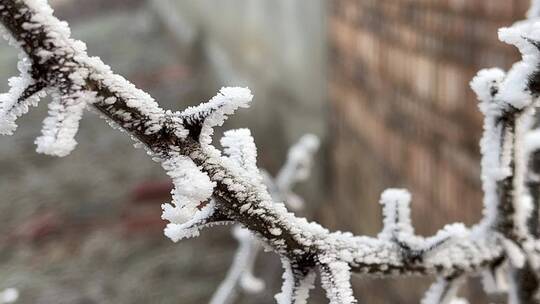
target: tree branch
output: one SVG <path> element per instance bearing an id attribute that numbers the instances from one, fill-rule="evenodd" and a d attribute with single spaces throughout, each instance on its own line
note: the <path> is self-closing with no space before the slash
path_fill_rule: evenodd
<path id="1" fill-rule="evenodd" d="M 275 179 L 263 170 L 261 173 L 265 184 L 269 190 L 274 201 L 284 201 L 287 207 L 297 210 L 304 205 L 291 190 L 295 183 L 305 179 L 309 176 L 314 155 L 319 145 L 319 140 L 315 135 L 306 134 L 289 149 L 288 156 L 285 163 L 279 171 Z M 218 288 L 211 299 L 210 304 L 227 304 L 233 302 L 237 292 L 237 284 L 246 292 L 254 293 L 261 291 L 264 287 L 264 282 L 253 275 L 253 269 L 257 255 L 262 246 L 254 235 L 240 226 L 235 226 L 232 233 L 239 243 L 239 247 L 227 275 Z M 256 148 L 248 129 L 225 131 L 225 136 L 220 140 L 226 151 L 238 164 L 246 169 L 258 173 L 256 166 Z"/>
<path id="2" fill-rule="evenodd" d="M 493 74 L 478 78 L 477 92 L 485 104 L 486 128 L 483 166 L 485 170 L 496 168 L 498 175 L 483 173 L 488 212 L 482 224 L 470 230 L 461 225 L 449 225 L 434 236 L 426 238 L 414 235 L 408 213 L 410 194 L 400 190 L 385 192 L 380 200 L 385 209 L 385 228 L 378 237 L 357 236 L 344 232 L 333 232 L 288 212 L 284 205 L 272 199 L 254 163 L 256 154 L 245 134 L 228 134 L 240 137 L 231 142 L 225 142 L 227 156 L 210 144 L 213 127 L 221 125 L 238 107 L 247 107 L 252 97 L 248 89 L 225 88 L 207 103 L 178 113 L 163 110 L 150 96 L 113 72 L 98 58 L 88 56 L 84 44 L 71 38 L 67 24 L 56 19 L 45 0 L 0 0 L 0 20 L 11 36 L 14 44 L 21 48 L 29 63 L 28 71 L 21 76 L 27 87 L 22 89 L 16 83 L 6 98 L 11 104 L 19 102 L 38 91 L 57 92 L 59 98 L 50 105 L 50 116 L 45 123 L 42 137 L 37 141 L 39 152 L 61 156 L 70 152 L 75 146 L 74 139 L 82 109 L 87 106 L 94 108 L 115 126 L 119 127 L 145 146 L 149 154 L 161 164 L 174 181 L 173 203 L 164 205 L 163 217 L 171 222 L 164 233 L 174 240 L 196 235 L 202 227 L 221 223 L 236 222 L 253 232 L 265 245 L 282 257 L 286 271 L 286 284 L 278 299 L 286 303 L 305 303 L 312 272 L 318 268 L 331 303 L 354 303 L 350 286 L 350 273 L 382 276 L 435 274 L 444 277 L 460 273 L 470 275 L 500 263 L 516 251 L 507 241 L 517 246 L 519 252 L 527 250 L 522 244 L 529 238 L 522 228 L 523 202 L 521 192 L 524 173 L 518 147 L 521 134 L 519 122 L 530 115 L 533 97 L 539 96 L 533 81 L 538 64 L 537 56 L 524 56 L 524 63 L 513 68 L 507 76 L 496 73 L 495 85 L 486 82 Z M 521 36 L 522 32 L 518 30 L 518 37 L 509 32 L 501 38 L 516 45 L 529 55 L 532 43 Z M 24 111 L 0 117 L 3 122 L 15 117 Z M 39 90 L 28 87 L 39 83 Z M 22 95 L 11 98 L 17 91 Z M 488 93 L 478 88 L 487 87 Z"/>
<path id="3" fill-rule="evenodd" d="M 451 276 L 438 278 L 436 282 L 429 288 L 421 302 L 421 304 L 451 304 L 456 298 L 459 287 L 464 283 L 464 277 L 458 274 L 456 274 Z"/>

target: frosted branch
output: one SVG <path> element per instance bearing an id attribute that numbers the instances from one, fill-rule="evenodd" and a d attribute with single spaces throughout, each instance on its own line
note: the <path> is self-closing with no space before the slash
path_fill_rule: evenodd
<path id="1" fill-rule="evenodd" d="M 222 125 L 229 115 L 233 114 L 238 108 L 247 108 L 253 97 L 249 89 L 237 87 L 227 87 L 221 89 L 220 92 L 209 101 L 194 107 L 190 107 L 186 109 L 180 114 L 183 124 L 189 131 L 191 136 L 198 140 L 203 144 L 210 144 L 214 127 Z"/>
<path id="2" fill-rule="evenodd" d="M 215 183 L 211 181 L 207 174 L 201 171 L 193 161 L 188 157 L 181 155 L 173 155 L 161 162 L 163 167 L 172 179 L 174 186 L 172 193 L 173 199 L 172 204 L 162 204 L 163 211 L 162 218 L 170 222 L 165 229 L 165 235 L 175 242 L 184 238 L 198 236 L 199 232 L 200 222 L 205 224 L 205 219 L 213 215 L 215 206 L 214 202 L 208 203 L 213 192 Z"/>
<path id="3" fill-rule="evenodd" d="M 358 303 L 354 297 L 350 280 L 351 272 L 350 266 L 347 263 L 339 261 L 329 261 L 324 263 L 320 266 L 321 278 L 321 283 L 326 292 L 327 296 L 331 304 L 341 304 Z"/>
<path id="4" fill-rule="evenodd" d="M 314 269 L 305 269 L 283 257 L 282 264 L 284 268 L 283 281 L 281 292 L 275 296 L 276 300 L 278 304 L 306 304 L 309 296 L 309 291 L 314 288 L 315 274 Z"/>
<path id="5" fill-rule="evenodd" d="M 248 230 L 244 229 L 239 226 L 235 226 L 233 230 L 235 238 L 239 241 L 239 247 L 236 252 L 232 263 L 227 273 L 226 277 L 220 284 L 209 303 L 212 304 L 226 304 L 233 303 L 239 284 L 245 291 L 256 292 L 261 291 L 264 287 L 264 282 L 252 276 L 251 270 L 257 254 L 260 249 L 260 245 L 255 238 Z"/>
<path id="6" fill-rule="evenodd" d="M 538 69 L 540 61 L 539 42 L 539 24 L 530 19 L 517 23 L 509 28 L 504 28 L 499 31 L 499 38 L 503 41 L 516 46 L 522 54 L 522 60 L 514 65 L 506 75 L 501 71 L 495 69 L 481 71 L 470 84 L 480 99 L 480 109 L 485 114 L 484 133 L 481 143 L 482 155 L 482 176 L 484 193 L 485 217 L 479 229 L 494 229 L 500 233 L 502 237 L 500 241 L 508 261 L 506 268 L 510 273 L 508 294 L 511 303 L 538 303 L 539 281 L 537 272 L 539 256 L 534 235 L 537 234 L 534 223 L 538 221 L 533 212 L 538 203 L 533 203 L 531 198 L 535 194 L 527 189 L 530 168 L 530 139 L 526 138 L 531 126 L 540 87 L 540 74 Z M 533 2 L 530 14 L 534 16 L 537 3 Z M 492 288 L 498 284 L 490 284 Z M 492 273 L 488 278 L 494 278 Z"/>
<path id="7" fill-rule="evenodd" d="M 240 166 L 253 174 L 253 178 L 258 178 L 261 173 L 264 181 L 275 201 L 284 201 L 287 206 L 293 205 L 297 208 L 301 207 L 296 196 L 291 190 L 295 183 L 307 178 L 311 171 L 312 159 L 318 147 L 318 138 L 314 135 L 309 134 L 305 135 L 289 149 L 288 158 L 274 180 L 266 171 L 259 172 L 256 166 L 256 147 L 248 129 L 226 131 L 220 143 L 225 147 L 225 153 Z M 233 229 L 233 234 L 239 243 L 233 262 L 226 276 L 211 299 L 210 304 L 225 304 L 232 303 L 237 293 L 237 285 L 247 292 L 252 293 L 260 292 L 264 287 L 264 282 L 254 276 L 254 265 L 262 243 L 248 230 L 236 225 Z M 277 186 L 279 180 L 280 186 Z M 300 176 L 302 178 L 294 178 Z"/>
<path id="8" fill-rule="evenodd" d="M 93 102 L 96 96 L 95 92 L 85 91 L 78 91 L 71 94 L 62 94 L 55 92 L 51 92 L 52 101 L 49 105 L 49 116 L 44 120 L 43 124 L 42 135 L 36 139 L 37 152 L 55 156 L 67 156 L 76 146 L 75 136 L 78 130 L 80 120 L 87 105 Z"/>
<path id="9" fill-rule="evenodd" d="M 297 143 L 290 148 L 287 155 L 287 159 L 284 165 L 280 170 L 276 177 L 276 184 L 280 190 L 289 188 L 294 184 L 308 178 L 311 172 L 314 153 L 318 150 L 320 144 L 317 136 L 310 134 L 306 134 L 301 137 Z"/>
<path id="10" fill-rule="evenodd" d="M 458 275 L 454 275 L 456 276 L 442 278 L 438 278 L 435 283 L 433 283 L 425 295 L 420 304 L 450 304 L 455 303 L 458 298 L 456 297 L 459 287 L 463 284 L 464 278 Z"/>
<path id="11" fill-rule="evenodd" d="M 12 135 L 16 128 L 16 119 L 28 112 L 30 106 L 36 106 L 41 96 L 43 98 L 45 94 L 44 90 L 45 84 L 32 78 L 29 72 L 30 68 L 30 63 L 27 57 L 23 54 L 20 61 L 19 60 L 18 68 L 21 73 L 20 76 L 10 78 L 9 81 L 10 90 L 6 93 L 0 95 L 0 134 L 8 135 Z"/>
<path id="12" fill-rule="evenodd" d="M 414 230 L 411 224 L 410 213 L 410 207 L 411 195 L 407 190 L 401 189 L 388 189 L 382 193 L 380 202 L 383 206 L 383 229 L 379 236 L 380 239 L 388 239 L 386 240 L 400 239 L 403 237 L 408 237 L 414 235 Z"/>
<path id="13" fill-rule="evenodd" d="M 226 131 L 220 141 L 222 146 L 224 147 L 224 153 L 232 160 L 247 171 L 252 177 L 261 180 L 259 170 L 256 164 L 257 158 L 257 150 L 253 138 L 249 129 L 238 129 L 236 130 L 232 130 Z"/>
<path id="14" fill-rule="evenodd" d="M 523 148 L 525 135 L 529 131 L 531 118 L 540 89 L 539 57 L 540 25 L 530 21 L 500 31 L 500 39 L 518 47 L 524 57 L 506 74 L 499 70 L 482 71 L 471 84 L 479 97 L 481 110 L 486 117 L 482 142 L 482 178 L 485 195 L 485 218 L 479 226 L 469 229 L 460 224 L 447 225 L 433 236 L 425 238 L 415 235 L 409 216 L 410 195 L 401 189 L 383 193 L 384 227 L 379 237 L 357 236 L 344 232 L 331 232 L 318 224 L 296 216 L 273 198 L 257 173 L 256 150 L 251 137 L 247 131 L 232 131 L 223 140 L 225 155 L 212 145 L 213 128 L 222 125 L 227 117 L 237 109 L 248 106 L 252 98 L 251 91 L 243 88 L 224 88 L 208 102 L 179 113 L 163 110 L 149 95 L 115 73 L 98 58 L 87 56 L 85 44 L 71 38 L 69 27 L 52 15 L 52 10 L 44 0 L 0 0 L 0 20 L 11 37 L 10 41 L 19 47 L 25 54 L 21 76 L 12 80 L 10 92 L 0 97 L 0 132 L 11 134 L 15 128 L 15 119 L 26 112 L 44 92 L 56 92 L 41 137 L 37 140 L 39 152 L 62 156 L 70 152 L 75 146 L 74 138 L 84 107 L 94 108 L 113 125 L 129 133 L 136 142 L 145 146 L 151 157 L 160 162 L 175 184 L 172 203 L 163 205 L 163 218 L 170 222 L 164 233 L 174 241 L 198 234 L 200 228 L 214 224 L 234 222 L 246 228 L 270 249 L 281 256 L 285 269 L 285 285 L 278 299 L 282 302 L 305 303 L 314 272 L 318 270 L 331 303 L 355 303 L 349 278 L 352 272 L 367 276 L 424 275 L 451 276 L 458 272 L 468 276 L 507 262 L 512 275 L 510 297 L 518 303 L 537 303 L 538 286 L 525 286 L 523 278 L 533 278 L 536 282 L 537 241 L 526 225 L 532 209 L 525 183 L 527 175 L 527 154 Z M 309 138 L 298 151 L 289 153 L 291 171 L 287 169 L 275 180 L 276 188 L 283 190 L 286 185 L 306 177 L 306 156 L 319 144 Z"/>

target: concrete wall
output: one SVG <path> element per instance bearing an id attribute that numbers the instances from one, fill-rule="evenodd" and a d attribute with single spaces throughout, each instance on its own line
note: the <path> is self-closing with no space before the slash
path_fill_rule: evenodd
<path id="1" fill-rule="evenodd" d="M 323 135 L 325 128 L 324 120 L 326 79 L 324 66 L 325 60 L 325 8 L 323 1 L 297 1 L 283 0 L 270 2 L 261 0 L 227 0 L 187 1 L 153 0 L 152 4 L 162 8 L 168 3 L 175 7 L 178 20 L 176 24 L 183 24 L 185 34 L 175 32 L 184 45 L 191 43 L 203 54 L 204 60 L 212 71 L 208 86 L 213 88 L 223 85 L 242 85 L 249 86 L 255 94 L 255 100 L 248 116 L 244 116 L 250 126 L 256 129 L 277 131 L 288 142 L 295 141 L 303 132 L 313 132 Z"/>

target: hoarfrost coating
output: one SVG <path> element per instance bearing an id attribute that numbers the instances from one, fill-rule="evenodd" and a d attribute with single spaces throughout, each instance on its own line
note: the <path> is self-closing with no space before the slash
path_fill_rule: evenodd
<path id="1" fill-rule="evenodd" d="M 314 155 L 319 146 L 319 138 L 312 134 L 304 134 L 289 150 L 285 163 L 274 178 L 268 173 L 263 170 L 259 171 L 256 165 L 256 149 L 255 144 L 248 129 L 225 131 L 221 142 L 226 154 L 236 161 L 238 165 L 253 173 L 252 179 L 263 178 L 262 182 L 267 186 L 274 201 L 283 200 L 287 206 L 297 210 L 304 205 L 291 189 L 294 184 L 307 178 L 310 173 Z M 227 304 L 233 302 L 238 291 L 237 285 L 244 291 L 248 293 L 261 292 L 265 284 L 261 279 L 255 277 L 253 268 L 258 254 L 262 246 L 259 240 L 248 230 L 238 225 L 233 228 L 233 234 L 240 244 L 229 270 L 226 276 L 210 300 L 210 304 Z M 315 277 L 315 272 L 311 270 L 311 275 Z M 308 293 L 303 294 L 307 300 Z M 279 299 L 284 298 L 280 295 Z"/>
<path id="2" fill-rule="evenodd" d="M 60 156 L 67 155 L 76 145 L 74 138 L 84 108 L 91 107 L 146 148 L 151 157 L 160 162 L 175 184 L 172 203 L 163 205 L 163 217 L 170 222 L 164 233 L 174 241 L 198 235 L 203 227 L 236 222 L 254 234 L 266 248 L 280 255 L 284 268 L 284 286 L 277 298 L 280 303 L 305 303 L 315 273 L 320 273 L 322 285 L 331 303 L 355 303 L 350 281 L 352 272 L 368 276 L 435 275 L 440 278 L 425 298 L 453 302 L 460 301 L 440 291 L 453 284 L 455 278 L 467 277 L 488 271 L 493 274 L 505 271 L 510 287 L 503 290 L 500 283 L 490 284 L 501 292 L 506 292 L 512 303 L 540 303 L 539 250 L 538 233 L 531 231 L 538 223 L 538 202 L 532 199 L 535 189 L 525 185 L 528 178 L 530 149 L 524 148 L 540 90 L 539 55 L 540 24 L 532 19 L 500 31 L 500 39 L 517 47 L 523 58 L 506 73 L 500 70 L 484 70 L 471 83 L 480 100 L 480 108 L 485 117 L 483 138 L 481 144 L 485 216 L 480 224 L 470 229 L 459 223 L 448 225 L 431 237 L 416 236 L 409 217 L 411 197 L 405 190 L 390 190 L 383 193 L 381 200 L 384 210 L 384 228 L 378 237 L 358 236 L 345 232 L 331 232 L 320 225 L 290 213 L 284 204 L 273 199 L 261 173 L 256 166 L 256 148 L 249 132 L 242 130 L 228 132 L 223 140 L 224 153 L 212 145 L 213 128 L 221 125 L 236 109 L 248 106 L 253 96 L 247 88 L 224 88 L 208 102 L 179 112 L 165 111 L 149 95 L 115 73 L 97 57 L 88 57 L 84 43 L 71 38 L 68 25 L 54 17 L 52 10 L 45 0 L 0 0 L 0 20 L 6 29 L 9 42 L 19 47 L 24 54 L 20 66 L 21 76 L 10 81 L 11 87 L 8 93 L 0 97 L 0 132 L 10 134 L 14 131 L 16 118 L 25 113 L 45 93 L 55 94 L 41 136 L 36 140 L 39 152 Z M 536 1 L 529 15 L 536 17 Z M 301 179 L 306 174 L 300 174 L 295 177 Z"/>

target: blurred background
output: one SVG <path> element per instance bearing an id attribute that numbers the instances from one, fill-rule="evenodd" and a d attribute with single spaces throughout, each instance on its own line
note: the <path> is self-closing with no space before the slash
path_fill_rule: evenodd
<path id="1" fill-rule="evenodd" d="M 413 194 L 413 220 L 419 234 L 429 235 L 450 221 L 476 222 L 481 214 L 478 141 L 482 130 L 482 119 L 468 83 L 479 68 L 498 66 L 506 69 L 519 58 L 516 50 L 497 41 L 497 29 L 523 18 L 530 0 L 273 0 L 51 0 L 58 16 L 70 23 L 74 37 L 87 43 L 90 55 L 100 56 L 111 68 L 154 96 L 164 108 L 179 110 L 209 99 L 224 85 L 250 86 L 255 96 L 252 108 L 238 112 L 224 128 L 247 127 L 252 130 L 259 150 L 258 165 L 275 174 L 286 158 L 287 148 L 305 133 L 315 133 L 323 140 L 311 178 L 294 189 L 306 200 L 306 209 L 298 214 L 318 221 L 333 230 L 347 230 L 359 234 L 375 235 L 381 227 L 379 195 L 387 187 L 407 187 Z M 62 160 L 36 154 L 33 139 L 38 135 L 47 110 L 45 102 L 20 119 L 16 135 L 0 138 L 0 267 L 0 289 L 15 287 L 20 291 L 19 303 L 207 303 L 228 269 L 236 247 L 228 226 L 204 231 L 201 237 L 175 244 L 163 236 L 160 204 L 169 200 L 170 183 L 160 166 L 150 160 L 142 149 L 134 149 L 128 136 L 112 129 L 94 114 L 87 114 L 82 121 L 76 151 Z M 354 278 L 355 293 L 360 303 L 417 303 L 429 284 L 429 279 L 369 280 Z M 237 303 L 271 303 L 281 284 L 281 266 L 276 255 L 265 253 L 258 259 L 257 274 L 267 282 L 268 288 L 258 295 L 240 295 Z M 16 74 L 17 51 L 4 43 L 0 44 L 0 87 L 6 91 L 8 77 Z M 477 280 L 472 280 L 463 293 L 476 303 L 488 303 Z M 317 289 L 311 303 L 327 303 L 322 293 Z"/>

